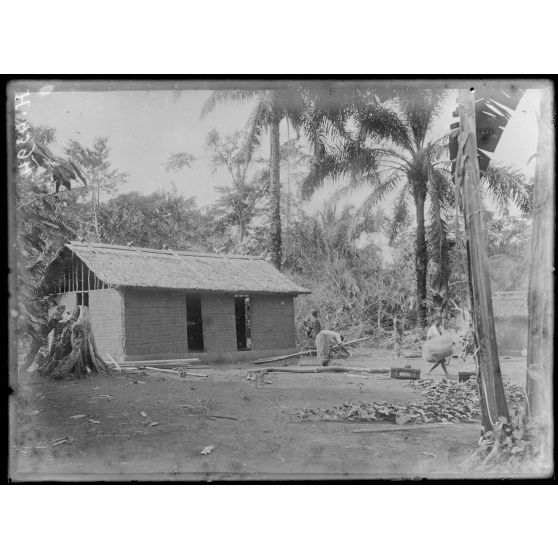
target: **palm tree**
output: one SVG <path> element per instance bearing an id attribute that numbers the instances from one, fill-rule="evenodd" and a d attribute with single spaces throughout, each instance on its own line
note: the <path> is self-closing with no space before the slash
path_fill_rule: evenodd
<path id="1" fill-rule="evenodd" d="M 271 229 L 270 234 L 273 264 L 280 270 L 282 265 L 281 189 L 280 178 L 280 124 L 283 119 L 288 119 L 292 126 L 298 131 L 300 127 L 305 105 L 303 94 L 300 87 L 268 90 L 222 90 L 213 92 L 202 109 L 202 116 L 208 115 L 219 103 L 231 101 L 237 102 L 256 101 L 248 121 L 248 136 L 246 148 L 249 155 L 258 146 L 263 132 L 268 130 L 270 137 L 270 193 L 271 197 L 270 212 Z"/>
<path id="2" fill-rule="evenodd" d="M 390 232 L 392 239 L 409 218 L 409 203 L 414 202 L 416 222 L 415 270 L 418 307 L 417 312 L 418 322 L 421 327 L 426 326 L 427 274 L 429 260 L 435 267 L 435 287 L 442 291 L 447 289 L 453 246 L 448 223 L 448 212 L 455 207 L 451 166 L 451 162 L 447 157 L 447 147 L 452 133 L 433 141 L 429 137 L 432 125 L 440 111 L 446 92 L 436 90 L 396 91 L 385 101 L 380 100 L 372 90 L 353 91 L 349 104 L 333 112 L 333 124 L 338 140 L 327 148 L 323 139 L 329 130 L 323 130 L 321 140 L 316 133 L 315 157 L 309 174 L 303 183 L 303 196 L 309 198 L 325 179 L 349 178 L 349 183 L 340 192 L 348 193 L 364 186 L 371 189 L 360 211 L 367 212 L 388 195 L 397 193 Z M 521 207 L 528 207 L 530 196 L 522 175 L 510 169 L 501 167 L 490 167 L 484 175 L 487 189 L 501 205 L 513 200 Z M 322 119 L 330 120 L 330 115 L 322 115 Z"/>

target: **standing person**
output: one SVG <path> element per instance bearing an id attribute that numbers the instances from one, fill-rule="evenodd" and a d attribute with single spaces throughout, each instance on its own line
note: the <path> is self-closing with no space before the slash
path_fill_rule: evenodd
<path id="1" fill-rule="evenodd" d="M 331 330 L 321 330 L 316 336 L 316 340 L 317 358 L 321 361 L 323 366 L 327 366 L 331 357 L 331 348 L 342 343 L 343 339 L 343 336 Z"/>
<path id="2" fill-rule="evenodd" d="M 442 319 L 439 315 L 434 318 L 433 323 L 429 329 L 427 333 L 427 342 L 438 337 L 441 337 L 444 333 L 442 327 Z M 445 363 L 445 356 L 444 358 L 435 363 L 432 367 L 427 373 L 430 374 L 437 366 L 441 365 L 444 371 L 446 377 L 450 376 L 447 370 Z"/>
<path id="3" fill-rule="evenodd" d="M 307 339 L 312 339 L 315 343 L 316 337 L 322 329 L 322 327 L 319 318 L 319 312 L 317 309 L 313 309 L 309 316 L 303 323 L 307 328 Z"/>
<path id="4" fill-rule="evenodd" d="M 397 315 L 394 319 L 394 347 L 396 355 L 399 360 L 401 353 L 401 347 L 403 339 L 404 333 L 404 328 L 401 320 Z"/>
<path id="5" fill-rule="evenodd" d="M 442 322 L 442 318 L 438 314 L 434 319 L 432 324 L 428 330 L 426 340 L 428 341 L 432 339 L 443 335 Z"/>

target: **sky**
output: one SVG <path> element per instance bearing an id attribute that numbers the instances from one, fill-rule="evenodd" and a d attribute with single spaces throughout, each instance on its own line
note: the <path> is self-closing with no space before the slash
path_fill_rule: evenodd
<path id="1" fill-rule="evenodd" d="M 108 137 L 112 163 L 114 167 L 129 174 L 129 181 L 119 189 L 117 193 L 136 191 L 147 194 L 159 189 L 171 189 L 174 182 L 178 191 L 186 196 L 195 196 L 200 206 L 216 200 L 215 186 L 228 184 L 225 171 L 212 173 L 208 152 L 203 147 L 208 132 L 215 127 L 223 136 L 244 128 L 251 109 L 251 103 L 227 103 L 219 106 L 205 118 L 200 117 L 202 106 L 212 92 L 208 90 L 164 91 L 159 90 L 139 91 L 51 91 L 47 88 L 44 92 L 31 94 L 26 116 L 32 124 L 53 126 L 57 133 L 57 142 L 51 149 L 57 155 L 62 155 L 63 144 L 69 139 L 74 139 L 87 146 L 91 145 L 96 137 Z M 534 174 L 534 160 L 527 162 L 536 151 L 537 133 L 536 114 L 539 102 L 539 90 L 528 90 L 511 119 L 494 154 L 494 159 L 500 163 L 513 165 L 530 175 Z M 436 138 L 448 132 L 458 92 L 450 91 L 446 102 L 432 129 L 432 138 Z M 176 173 L 165 173 L 162 163 L 174 152 L 187 152 L 199 158 L 188 168 Z M 304 208 L 311 212 L 321 207 L 324 201 L 334 193 L 336 186 L 331 184 L 319 192 Z M 348 202 L 357 204 L 365 196 L 365 192 L 352 197 Z M 269 142 L 264 138 L 262 145 L 262 155 L 267 156 Z M 284 122 L 281 127 L 282 142 L 287 140 L 287 128 Z M 287 181 L 284 170 L 281 179 L 284 185 Z"/>

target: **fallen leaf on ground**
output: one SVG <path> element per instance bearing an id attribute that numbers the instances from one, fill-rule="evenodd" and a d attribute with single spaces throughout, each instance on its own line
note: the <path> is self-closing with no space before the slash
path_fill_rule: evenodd
<path id="1" fill-rule="evenodd" d="M 215 447 L 216 446 L 206 446 L 200 453 L 203 455 L 207 455 L 211 454 L 211 453 Z"/>
<path id="2" fill-rule="evenodd" d="M 99 389 L 99 387 L 93 387 L 90 389 L 95 390 Z"/>
<path id="3" fill-rule="evenodd" d="M 41 412 L 38 410 L 33 410 L 31 414 L 33 415 L 37 415 Z"/>
<path id="4" fill-rule="evenodd" d="M 103 398 L 108 400 L 112 400 L 114 398 L 111 395 L 107 394 L 102 394 L 98 396 L 100 397 L 98 398 Z"/>
<path id="5" fill-rule="evenodd" d="M 77 414 L 79 415 L 74 415 L 69 417 L 69 419 L 78 419 L 87 417 L 87 415 L 85 414 Z"/>
<path id="6" fill-rule="evenodd" d="M 140 414 L 142 417 L 147 417 L 147 413 L 146 413 L 143 411 L 141 411 Z"/>
<path id="7" fill-rule="evenodd" d="M 159 425 L 159 422 L 153 422 L 148 425 L 151 427 Z"/>
<path id="8" fill-rule="evenodd" d="M 88 419 L 89 421 L 90 422 L 96 424 L 100 424 L 100 421 L 92 419 Z"/>

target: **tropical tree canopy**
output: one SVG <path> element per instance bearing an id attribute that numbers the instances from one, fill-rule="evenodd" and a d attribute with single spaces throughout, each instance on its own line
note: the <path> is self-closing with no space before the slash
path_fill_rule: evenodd
<path id="1" fill-rule="evenodd" d="M 322 111 L 323 102 L 315 102 L 311 120 L 317 123 L 314 135 L 314 159 L 302 189 L 304 197 L 309 198 L 328 179 L 344 182 L 339 193 L 348 194 L 364 187 L 370 192 L 359 210 L 365 213 L 380 202 L 389 198 L 393 204 L 393 218 L 389 235 L 392 240 L 410 220 L 410 205 L 414 204 L 416 223 L 416 248 L 415 259 L 419 321 L 424 324 L 426 315 L 427 273 L 429 263 L 434 269 L 432 287 L 446 293 L 454 249 L 455 239 L 448 225 L 448 217 L 455 209 L 451 161 L 448 156 L 448 145 L 455 131 L 436 139 L 431 137 L 432 126 L 447 97 L 447 91 L 435 90 L 395 91 L 392 97 L 382 99 L 372 91 L 356 90 L 342 95 L 342 101 Z M 530 205 L 531 194 L 523 175 L 509 168 L 490 165 L 483 176 L 486 190 L 501 207 L 507 207 L 511 201 L 526 212 Z"/>

